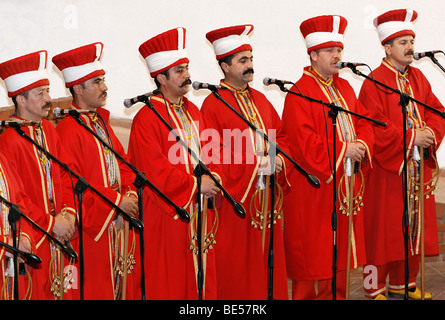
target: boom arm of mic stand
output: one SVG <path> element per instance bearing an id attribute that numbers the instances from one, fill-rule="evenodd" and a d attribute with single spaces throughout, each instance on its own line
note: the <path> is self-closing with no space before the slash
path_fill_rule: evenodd
<path id="1" fill-rule="evenodd" d="M 328 103 L 321 100 L 316 99 L 309 97 L 288 89 L 283 86 L 285 85 L 279 85 L 280 89 L 284 92 L 290 93 L 301 97 L 305 99 L 310 101 L 319 103 L 320 104 L 325 105 L 333 110 L 338 111 L 336 112 L 341 111 L 355 116 L 361 118 L 365 119 L 376 124 L 380 126 L 386 127 L 387 124 L 385 122 L 375 119 L 370 118 L 343 108 L 332 103 Z"/>
<path id="2" fill-rule="evenodd" d="M 144 101 L 140 101 L 145 103 L 156 115 L 169 130 L 174 134 L 177 141 L 188 150 L 188 152 L 196 161 L 200 167 L 202 174 L 207 174 L 216 184 L 220 190 L 222 190 L 224 195 L 229 201 L 232 205 L 236 213 L 240 215 L 241 217 L 245 217 L 245 209 L 240 203 L 236 202 L 233 198 L 213 175 L 211 172 L 205 165 L 197 156 L 185 143 L 177 134 L 169 124 L 165 120 L 154 107 L 148 98 Z"/>
<path id="3" fill-rule="evenodd" d="M 155 186 L 151 183 L 145 175 L 138 170 L 135 166 L 130 163 L 125 159 L 95 132 L 82 121 L 79 114 L 75 115 L 72 115 L 77 122 L 85 128 L 97 139 L 114 154 L 117 158 L 131 169 L 136 175 L 136 180 L 135 178 L 136 183 L 143 185 L 146 184 L 157 193 L 166 201 L 173 207 L 174 207 L 179 216 L 186 220 L 190 220 L 190 217 L 187 211 L 183 208 L 178 206 Z"/>
<path id="4" fill-rule="evenodd" d="M 19 208 L 19 206 L 6 200 L 4 197 L 0 196 L 0 201 L 6 204 L 10 208 L 9 213 L 9 220 L 13 223 L 17 221 L 22 217 L 24 218 L 44 234 L 52 241 L 61 247 L 66 254 L 72 258 L 77 258 L 77 254 L 71 247 L 68 241 L 68 245 L 62 243 L 41 227 L 35 222 L 21 211 Z"/>
<path id="5" fill-rule="evenodd" d="M 104 200 L 118 212 L 128 219 L 132 224 L 132 225 L 138 229 L 142 229 L 143 225 L 140 220 L 129 215 L 118 206 L 102 194 L 96 189 L 88 183 L 79 175 L 72 170 L 64 163 L 38 144 L 31 138 L 18 126 L 14 127 L 14 128 L 18 133 L 20 135 L 37 147 L 40 151 L 44 152 L 47 157 L 56 162 L 67 171 L 72 175 L 76 177 L 79 180 L 83 180 L 85 187 L 87 187 Z"/>
<path id="6" fill-rule="evenodd" d="M 403 93 L 399 90 L 391 87 L 375 79 L 364 74 L 355 68 L 351 68 L 352 72 L 357 75 L 361 76 L 385 88 L 393 92 L 405 97 L 410 100 L 425 107 L 425 108 L 434 112 L 438 114 L 443 118 L 445 119 L 445 112 L 440 111 L 416 99 L 410 96 Z"/>
<path id="7" fill-rule="evenodd" d="M 267 141 L 272 145 L 274 145 L 276 151 L 276 155 L 281 154 L 289 160 L 307 179 L 312 186 L 319 188 L 320 186 L 320 182 L 318 178 L 314 175 L 309 173 L 305 170 L 294 160 L 289 156 L 279 147 L 277 143 L 270 141 L 268 136 L 263 132 L 259 130 L 256 126 L 251 123 L 236 110 L 226 101 L 225 101 L 217 91 L 218 90 L 211 90 L 213 94 L 236 114 L 253 130 L 257 132 Z"/>

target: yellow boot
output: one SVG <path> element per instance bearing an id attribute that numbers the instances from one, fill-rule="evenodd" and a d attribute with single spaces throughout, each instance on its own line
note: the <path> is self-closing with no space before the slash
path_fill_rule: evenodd
<path id="1" fill-rule="evenodd" d="M 420 300 L 421 298 L 421 291 L 416 286 L 415 288 L 409 289 L 408 292 L 408 298 L 411 299 Z M 404 297 L 405 292 L 404 288 L 403 290 L 391 290 L 391 289 L 387 291 L 389 291 L 389 295 L 393 297 Z M 425 292 L 425 300 L 431 300 L 432 298 L 432 294 L 429 292 Z"/>
<path id="2" fill-rule="evenodd" d="M 378 294 L 378 295 L 370 299 L 373 300 L 387 300 L 386 296 L 383 294 Z"/>

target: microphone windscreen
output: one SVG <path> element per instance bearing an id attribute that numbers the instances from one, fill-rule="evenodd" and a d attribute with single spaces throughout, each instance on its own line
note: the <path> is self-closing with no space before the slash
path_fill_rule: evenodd
<path id="1" fill-rule="evenodd" d="M 132 104 L 130 99 L 125 99 L 123 103 L 124 105 L 124 107 L 129 108 L 133 105 L 134 104 Z"/>
<path id="2" fill-rule="evenodd" d="M 267 86 L 270 85 L 270 78 L 266 77 L 263 79 L 263 84 Z"/>
<path id="3" fill-rule="evenodd" d="M 54 108 L 52 111 L 54 116 L 56 117 L 60 117 L 61 115 L 61 109 L 58 107 Z"/>
<path id="4" fill-rule="evenodd" d="M 193 89 L 195 90 L 199 90 L 200 88 L 200 83 L 196 81 L 195 80 L 192 84 Z"/>

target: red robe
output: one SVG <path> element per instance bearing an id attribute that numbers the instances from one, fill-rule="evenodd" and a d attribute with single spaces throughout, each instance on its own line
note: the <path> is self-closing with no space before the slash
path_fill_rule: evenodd
<path id="1" fill-rule="evenodd" d="M 116 298 L 114 290 L 120 291 L 121 277 L 115 276 L 115 267 L 118 263 L 119 255 L 122 251 L 114 248 L 122 245 L 122 243 L 114 240 L 121 239 L 122 232 L 117 233 L 113 222 L 116 218 L 116 210 L 101 198 L 88 188 L 84 193 L 83 202 L 83 213 L 82 217 L 84 260 L 84 299 L 99 299 L 106 300 Z M 123 195 L 131 189 L 135 174 L 122 162 L 118 162 L 117 175 L 119 182 L 120 192 L 112 190 L 108 175 L 103 144 L 71 116 L 66 116 L 58 125 L 56 129 L 58 134 L 63 142 L 67 152 L 75 164 L 72 169 L 102 194 L 119 207 Z M 96 112 L 102 116 L 111 140 L 111 147 L 126 159 L 125 150 L 108 123 L 109 111 L 99 107 Z M 133 294 L 132 283 L 133 272 L 127 276 L 127 299 L 131 299 Z M 96 131 L 92 122 L 92 116 L 85 114 L 80 117 L 89 127 Z M 130 231 L 129 242 L 130 249 L 135 239 Z M 79 108 L 73 104 L 72 109 Z M 129 193 L 134 194 L 134 190 Z"/>
<path id="2" fill-rule="evenodd" d="M 187 151 L 174 140 L 173 135 L 149 107 L 145 106 L 134 117 L 130 135 L 128 154 L 132 162 L 152 183 L 156 187 L 178 206 L 186 209 L 191 218 L 190 222 L 180 219 L 173 208 L 155 192 L 146 186 L 144 190 L 144 197 L 145 279 L 147 299 L 198 299 L 197 282 L 196 278 L 198 267 L 198 256 L 192 252 L 191 248 L 196 246 L 196 242 L 193 238 L 196 228 L 195 210 L 196 206 L 195 197 L 197 186 L 196 178 L 193 174 L 193 166 L 190 156 Z M 166 106 L 162 97 L 153 95 L 150 100 L 154 107 L 179 135 L 186 142 L 188 138 L 183 123 L 191 123 L 191 140 L 196 138 L 201 149 L 204 145 L 201 141 L 201 134 L 207 126 L 197 107 L 183 96 L 183 106 L 188 122 L 181 122 L 169 101 Z M 210 246 L 207 252 L 202 253 L 204 277 L 203 299 L 216 299 L 216 286 L 214 256 L 214 249 Z M 210 237 L 216 222 L 211 211 L 208 211 L 207 224 L 203 223 L 203 228 Z M 209 163 L 208 168 L 218 176 L 218 169 Z M 205 164 L 208 159 L 202 159 Z"/>
<path id="3" fill-rule="evenodd" d="M 368 264 L 381 265 L 388 262 L 404 260 L 405 251 L 404 247 L 403 222 L 402 218 L 404 205 L 403 197 L 404 193 L 403 182 L 403 132 L 402 109 L 399 105 L 400 95 L 395 93 L 388 94 L 380 90 L 370 80 L 365 80 L 360 92 L 359 99 L 369 111 L 371 117 L 379 119 L 387 123 L 386 128 L 375 127 L 374 170 L 369 176 L 367 181 L 368 191 L 364 198 L 366 207 L 365 224 Z M 418 123 L 425 122 L 426 128 L 434 134 L 435 144 L 429 148 L 430 159 L 425 162 L 425 183 L 432 179 L 432 171 L 437 169 L 433 158 L 445 133 L 445 121 L 435 113 L 426 109 L 420 105 L 414 104 L 413 107 Z M 444 108 L 432 91 L 428 81 L 419 69 L 409 66 L 407 73 L 412 93 L 414 98 L 442 112 Z M 429 194 L 425 201 L 425 254 L 438 254 L 438 243 L 434 194 Z M 402 90 L 401 83 L 397 80 L 399 72 L 384 59 L 381 65 L 372 72 L 375 79 L 393 88 Z M 407 134 L 407 156 L 411 157 L 413 151 L 415 132 L 408 127 Z M 419 254 L 418 247 L 419 236 L 414 236 L 410 242 L 410 254 Z M 429 183 L 425 190 L 425 195 L 435 187 Z"/>
<path id="4" fill-rule="evenodd" d="M 284 229 L 288 275 L 294 280 L 319 280 L 332 278 L 333 252 L 333 231 L 331 221 L 333 209 L 333 193 L 331 164 L 333 152 L 333 128 L 331 119 L 328 115 L 329 108 L 315 102 L 311 102 L 294 94 L 287 93 L 282 117 L 285 129 L 290 140 L 293 158 L 306 170 L 320 179 L 320 188 L 316 189 L 309 184 L 305 177 L 295 170 L 292 174 L 291 179 L 292 188 L 284 201 L 284 209 L 286 213 Z M 341 121 L 337 121 L 336 148 L 336 176 L 338 196 L 336 212 L 337 218 L 337 271 L 345 270 L 347 257 L 348 216 L 339 208 L 343 203 L 342 190 L 346 190 L 344 172 L 346 146 Z M 329 94 L 329 87 L 323 84 L 313 72 L 311 67 L 306 67 L 301 78 L 291 90 L 318 100 L 329 102 L 334 101 Z M 362 171 L 369 169 L 373 143 L 372 128 L 367 121 L 345 114 L 346 123 L 351 131 L 366 148 L 366 159 L 361 163 Z M 353 218 L 353 234 L 351 256 L 351 268 L 356 267 L 365 263 L 363 228 L 363 207 L 358 207 Z M 339 94 L 343 108 L 363 115 L 367 112 L 356 97 L 353 89 L 348 82 L 335 74 L 331 80 Z M 354 192 L 356 196 L 362 184 L 359 174 L 355 174 Z"/>
<path id="5" fill-rule="evenodd" d="M 222 160 L 224 175 L 227 179 L 228 191 L 234 199 L 244 206 L 246 213 L 245 219 L 241 219 L 234 211 L 232 206 L 228 201 L 224 201 L 220 213 L 220 223 L 216 247 L 218 290 L 218 299 L 267 299 L 268 293 L 268 259 L 270 232 L 270 228 L 266 227 L 265 244 L 263 253 L 261 223 L 257 224 L 256 210 L 252 202 L 256 199 L 259 162 L 255 152 L 255 145 L 258 141 L 253 130 L 220 100 L 211 94 L 204 100 L 201 111 L 205 117 L 218 132 L 223 142 Z M 251 115 L 255 120 L 258 128 L 267 134 L 271 141 L 276 141 L 285 153 L 291 156 L 288 147 L 288 140 L 283 130 L 281 120 L 272 105 L 262 93 L 248 86 L 247 89 L 256 117 Z M 282 212 L 277 204 L 276 209 L 280 214 L 275 218 L 274 233 L 274 251 L 275 257 L 273 298 L 278 299 L 288 299 L 288 295 L 281 216 Z M 236 90 L 221 80 L 221 85 L 230 89 L 218 91 L 222 98 L 249 120 L 248 110 L 241 97 L 235 98 L 231 91 L 236 95 Z M 284 163 L 284 169 L 278 176 L 277 188 L 286 193 L 290 186 L 287 181 L 287 175 L 293 166 L 283 155 L 278 154 Z M 270 197 L 266 200 L 270 208 Z M 226 134 L 232 134 L 233 138 Z M 263 209 L 260 204 L 259 210 Z"/>
<path id="6" fill-rule="evenodd" d="M 40 211 L 37 207 L 31 203 L 29 199 L 23 192 L 23 186 L 20 181 L 16 172 L 9 165 L 5 157 L 0 153 L 0 174 L 4 184 L 0 186 L 2 197 L 18 206 L 21 211 L 28 216 L 30 211 L 35 210 Z M 5 248 L 0 245 L 0 289 L 0 300 L 12 300 L 14 297 L 13 277 L 8 278 L 7 270 L 10 258 L 5 258 Z M 19 299 L 36 299 L 36 295 L 35 290 L 30 289 L 35 283 L 35 277 L 32 268 L 26 264 L 26 274 L 23 276 L 19 276 Z M 0 241 L 8 244 L 7 235 L 12 235 L 12 230 L 10 230 L 10 225 L 8 221 L 9 207 L 0 202 L 0 218 Z M 26 219 L 22 218 L 17 222 L 17 235 L 22 240 L 25 236 L 31 242 L 32 252 L 35 252 L 35 246 L 31 227 Z M 11 239 L 9 245 L 13 245 Z M 9 286 L 5 282 L 11 283 Z"/>
<path id="7" fill-rule="evenodd" d="M 59 214 L 63 209 L 68 213 L 75 215 L 73 194 L 69 177 L 65 170 L 61 168 L 55 162 L 51 161 L 51 170 L 52 190 L 48 185 L 44 167 L 39 156 L 38 148 L 21 136 L 12 128 L 7 128 L 0 136 L 0 148 L 10 164 L 20 176 L 23 183 L 23 190 L 29 197 L 31 202 L 40 209 L 29 211 L 30 218 L 50 234 L 54 226 L 54 214 Z M 51 290 L 51 284 L 54 273 L 58 275 L 57 265 L 58 267 L 59 252 L 55 263 L 52 257 L 50 241 L 42 232 L 34 228 L 34 238 L 38 256 L 43 260 L 34 270 L 36 277 L 36 282 L 33 287 L 37 294 L 36 299 L 55 299 Z M 43 119 L 41 125 L 44 138 L 45 149 L 63 162 L 67 159 L 53 124 Z M 22 130 L 33 139 L 36 139 L 34 126 L 21 126 Z M 65 267 L 74 266 L 75 262 L 65 259 Z M 52 196 L 55 210 L 51 213 L 50 192 Z M 76 296 L 71 290 L 65 297 Z M 14 116 L 10 120 L 24 120 Z"/>

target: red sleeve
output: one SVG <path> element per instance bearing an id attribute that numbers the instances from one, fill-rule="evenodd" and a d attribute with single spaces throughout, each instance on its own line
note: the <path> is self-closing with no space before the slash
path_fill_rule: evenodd
<path id="1" fill-rule="evenodd" d="M 225 177 L 227 181 L 226 185 L 226 189 L 230 195 L 238 201 L 243 202 L 243 198 L 248 192 L 249 187 L 252 185 L 252 177 L 256 177 L 260 163 L 258 157 L 250 155 L 246 155 L 243 151 L 248 148 L 244 145 L 240 146 L 238 143 L 243 140 L 237 138 L 237 134 L 243 134 L 239 131 L 231 130 L 234 126 L 233 119 L 238 120 L 236 115 L 230 115 L 232 111 L 215 97 L 210 95 L 204 100 L 201 111 L 210 128 L 215 129 L 220 139 L 220 158 Z M 239 127 L 247 127 L 247 125 L 243 125 Z"/>
<path id="2" fill-rule="evenodd" d="M 190 173 L 186 172 L 184 164 L 178 163 L 169 159 L 169 155 L 174 159 L 178 159 L 183 158 L 178 155 L 184 152 L 179 144 L 176 144 L 173 135 L 169 133 L 168 129 L 158 120 L 156 115 L 148 107 L 140 110 L 133 120 L 130 136 L 128 154 L 131 161 L 141 172 L 144 172 L 149 181 L 179 207 L 187 207 L 193 200 L 193 196 L 197 191 L 196 178 Z M 176 213 L 173 207 L 156 192 L 153 191 L 148 193 L 154 203 L 167 213 L 174 216 Z"/>
<path id="3" fill-rule="evenodd" d="M 33 147 L 30 142 L 19 136 L 15 130 L 9 127 L 5 132 L 2 133 L 0 140 L 0 149 L 2 153 L 7 159 L 10 171 L 15 178 L 17 185 L 17 190 L 24 193 L 25 188 L 24 183 L 30 185 L 40 185 L 40 178 L 37 174 L 29 176 L 27 171 L 19 171 L 19 168 L 23 167 L 28 168 L 36 168 L 35 162 L 33 164 L 33 159 L 28 156 Z M 39 205 L 30 201 L 31 196 L 27 195 L 25 199 L 27 199 L 24 206 L 28 208 L 27 212 L 30 219 L 31 219 L 43 229 L 49 232 L 54 228 L 54 217 L 50 214 L 41 209 Z M 33 235 L 36 245 L 39 245 L 45 237 L 43 233 L 37 229 L 33 229 Z M 36 187 L 34 196 L 40 196 L 40 189 Z M 26 182 L 25 182 L 21 179 L 26 179 Z"/>
<path id="4" fill-rule="evenodd" d="M 336 144 L 335 157 L 336 162 L 335 167 L 340 176 L 343 171 L 343 162 L 345 155 L 347 143 L 339 139 L 338 131 L 333 133 L 333 120 L 329 115 L 330 108 L 317 102 L 313 102 L 288 92 L 285 99 L 285 105 L 283 111 L 283 122 L 288 131 L 289 141 L 292 141 L 291 148 L 294 155 L 304 169 L 328 184 L 332 177 L 334 155 L 333 151 L 334 139 Z M 365 119 L 350 115 L 358 141 L 365 145 L 367 158 L 362 163 L 362 168 L 371 166 L 374 138 L 371 124 Z M 342 79 L 338 79 L 337 88 L 345 100 L 350 111 L 366 116 L 370 116 L 357 99 L 353 90 L 347 82 Z M 297 84 L 303 95 L 325 102 L 326 98 L 316 84 L 304 76 Z"/>
<path id="5" fill-rule="evenodd" d="M 268 136 L 270 141 L 275 142 L 281 150 L 293 160 L 289 146 L 289 140 L 281 119 L 280 118 L 274 107 L 266 97 L 259 93 L 255 93 L 255 98 L 258 94 L 261 105 L 261 110 L 264 114 L 263 119 L 266 123 L 266 125 L 269 129 L 266 133 Z M 277 157 L 280 157 L 283 162 L 283 169 L 278 176 L 278 183 L 282 188 L 284 194 L 288 193 L 291 186 L 289 182 L 289 178 L 291 173 L 294 169 L 294 164 L 282 154 L 277 153 Z"/>
<path id="6" fill-rule="evenodd" d="M 102 179 L 100 170 L 91 170 L 96 151 L 96 145 L 89 144 L 91 138 L 91 134 L 77 124 L 74 119 L 66 118 L 58 125 L 56 129 L 61 141 L 63 141 L 66 157 L 70 159 L 71 163 L 70 169 L 78 175 L 84 178 L 88 184 L 117 206 L 119 207 L 122 197 L 119 193 L 113 190 L 106 185 L 97 183 Z M 82 222 L 83 231 L 87 233 L 91 238 L 98 240 L 104 233 L 115 217 L 116 211 L 113 207 L 98 195 L 90 188 L 87 188 L 87 190 L 83 193 Z"/>
<path id="7" fill-rule="evenodd" d="M 300 97 L 287 93 L 283 111 L 283 123 L 286 128 L 292 128 L 292 130 L 287 130 L 289 140 L 293 142 L 291 148 L 296 159 L 305 170 L 319 178 L 320 181 L 327 182 L 331 176 L 331 169 L 333 138 L 331 120 L 328 116 L 328 108 L 324 107 L 320 104 L 310 102 Z M 346 143 L 342 142 L 336 139 L 336 156 L 341 160 L 346 149 Z M 328 145 L 330 151 L 328 153 Z"/>

